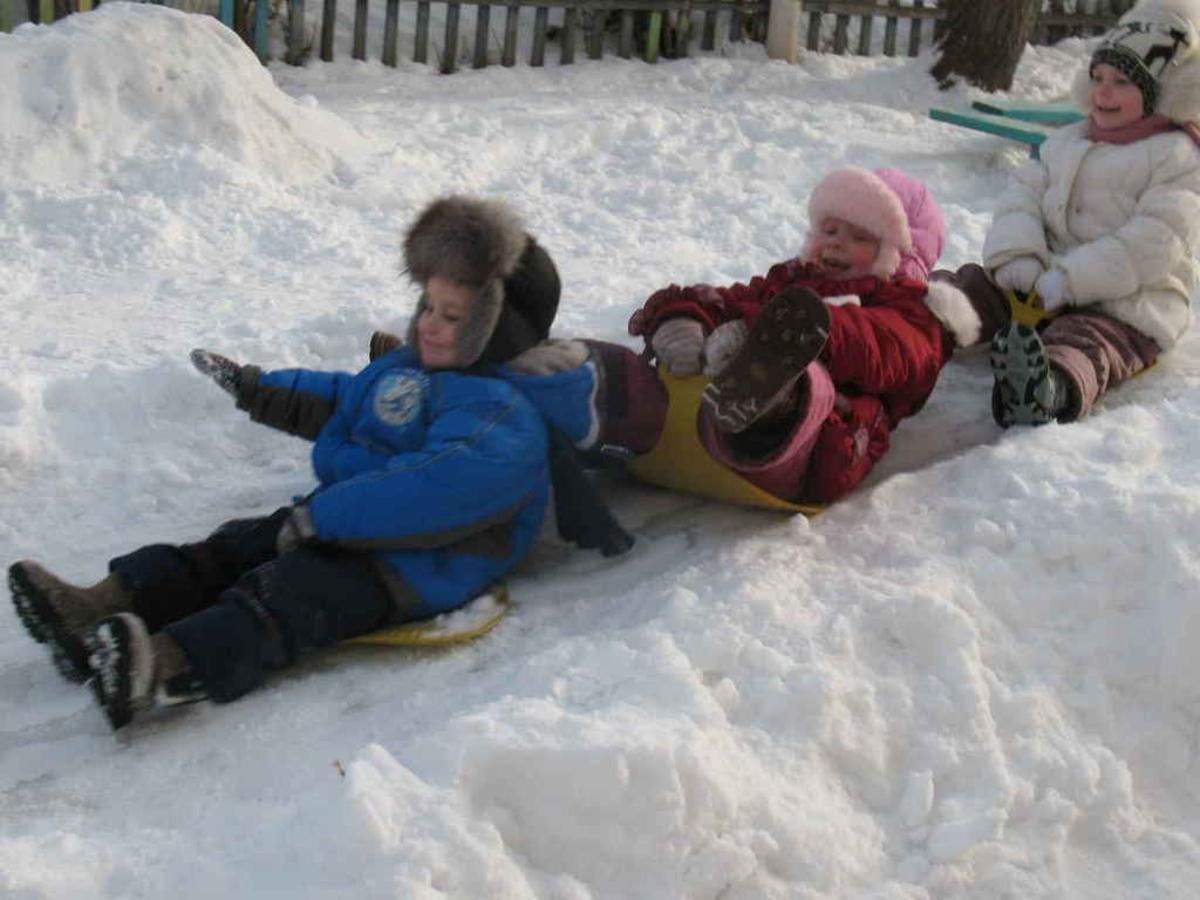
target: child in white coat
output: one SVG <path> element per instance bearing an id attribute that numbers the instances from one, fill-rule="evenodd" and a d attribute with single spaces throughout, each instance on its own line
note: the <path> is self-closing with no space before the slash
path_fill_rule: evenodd
<path id="1" fill-rule="evenodd" d="M 1060 129 L 1041 146 L 1041 160 L 1031 160 L 1015 173 L 1013 184 L 1002 199 L 984 245 L 984 263 L 1000 286 L 1022 293 L 1036 292 L 1036 301 L 1053 316 L 1040 331 L 1014 321 L 992 339 L 993 415 L 1000 426 L 1072 421 L 1089 413 L 1100 395 L 1155 362 L 1159 354 L 1173 346 L 1190 324 L 1190 296 L 1200 283 L 1196 254 L 1200 240 L 1200 65 L 1200 0 L 1142 0 L 1105 36 L 1075 83 L 1075 97 L 1089 114 L 1085 121 Z"/>

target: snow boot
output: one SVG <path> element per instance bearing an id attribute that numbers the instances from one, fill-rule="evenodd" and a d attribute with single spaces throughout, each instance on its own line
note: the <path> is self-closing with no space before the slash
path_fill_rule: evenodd
<path id="1" fill-rule="evenodd" d="M 131 613 L 120 613 L 98 623 L 89 641 L 92 648 L 89 661 L 94 674 L 91 684 L 93 693 L 114 731 L 123 727 L 135 717 L 152 709 L 205 699 L 203 687 L 194 676 L 179 644 L 165 631 L 150 635 L 142 619 Z"/>
<path id="2" fill-rule="evenodd" d="M 1069 390 L 1061 373 L 1051 368 L 1043 343 L 1036 330 L 1028 325 L 1013 322 L 998 331 L 991 341 L 990 362 L 994 378 L 992 409 L 994 420 L 1002 427 L 1014 425 L 1041 425 L 1053 421 L 1065 410 L 1069 397 Z"/>
<path id="3" fill-rule="evenodd" d="M 789 396 L 794 385 L 820 353 L 829 337 L 830 315 L 824 301 L 808 289 L 788 288 L 776 295 L 762 310 L 751 327 L 745 343 L 728 364 L 704 389 L 702 400 L 718 429 L 726 433 L 736 433 L 744 430 Z"/>
<path id="4" fill-rule="evenodd" d="M 92 586 L 85 588 L 66 583 L 32 560 L 22 560 L 11 565 L 8 570 L 8 585 L 18 617 L 28 632 L 37 642 L 48 644 L 56 667 L 63 676 L 74 683 L 82 683 L 90 676 L 86 638 L 97 623 L 109 616 L 132 609 L 132 598 L 114 573 Z"/>

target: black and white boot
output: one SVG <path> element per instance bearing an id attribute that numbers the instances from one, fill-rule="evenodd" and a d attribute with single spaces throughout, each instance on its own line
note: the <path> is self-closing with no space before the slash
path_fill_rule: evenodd
<path id="1" fill-rule="evenodd" d="M 991 341 L 990 363 L 994 378 L 992 401 L 993 416 L 998 425 L 1006 428 L 1015 425 L 1041 425 L 1056 420 L 1067 406 L 1069 390 L 1062 377 L 1050 365 L 1043 342 L 1035 329 L 1027 325 L 1013 322 L 998 331 Z"/>
<path id="2" fill-rule="evenodd" d="M 202 687 L 191 674 L 181 648 L 165 631 L 151 635 L 140 618 L 130 613 L 122 613 L 101 621 L 91 636 L 90 665 L 94 675 L 91 685 L 94 696 L 114 730 L 124 727 L 136 716 L 155 708 L 191 702 L 205 698 Z"/>
<path id="3" fill-rule="evenodd" d="M 788 288 L 771 299 L 762 310 L 750 329 L 745 344 L 704 390 L 701 400 L 720 430 L 730 434 L 743 431 L 786 398 L 809 364 L 818 357 L 828 338 L 831 316 L 825 304 L 815 293 L 806 289 Z"/>
<path id="4" fill-rule="evenodd" d="M 110 575 L 95 585 L 85 588 L 67 583 L 32 560 L 22 560 L 11 565 L 8 570 L 8 585 L 18 617 L 34 641 L 48 645 L 56 668 L 67 679 L 75 683 L 83 683 L 89 677 L 87 637 L 98 622 L 119 612 L 132 610 L 132 600 L 115 575 Z"/>

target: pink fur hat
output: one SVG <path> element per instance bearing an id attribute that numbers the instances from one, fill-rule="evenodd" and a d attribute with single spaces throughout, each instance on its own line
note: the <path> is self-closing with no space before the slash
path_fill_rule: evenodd
<path id="1" fill-rule="evenodd" d="M 878 175 L 862 167 L 846 167 L 829 172 L 817 185 L 810 196 L 808 206 L 810 230 L 801 254 L 804 259 L 811 258 L 816 235 L 822 221 L 829 217 L 839 218 L 865 230 L 879 239 L 880 247 L 871 272 L 884 280 L 893 276 L 900 265 L 902 257 L 912 252 L 912 236 L 903 203 L 895 191 Z"/>

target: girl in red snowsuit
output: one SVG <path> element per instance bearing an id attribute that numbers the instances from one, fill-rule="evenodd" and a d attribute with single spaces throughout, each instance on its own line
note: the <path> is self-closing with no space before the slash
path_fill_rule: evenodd
<path id="1" fill-rule="evenodd" d="M 799 257 L 773 266 L 765 275 L 727 287 L 672 285 L 654 293 L 629 321 L 629 333 L 645 337 L 649 351 L 675 375 L 704 373 L 712 377 L 700 423 L 701 439 L 709 453 L 760 487 L 783 499 L 828 504 L 856 486 L 888 448 L 890 433 L 903 418 L 919 412 L 955 347 L 978 343 L 982 321 L 965 294 L 946 281 L 925 281 L 940 253 L 945 231 L 940 211 L 923 184 L 897 171 L 848 168 L 832 172 L 817 185 L 809 201 L 810 233 Z"/>

